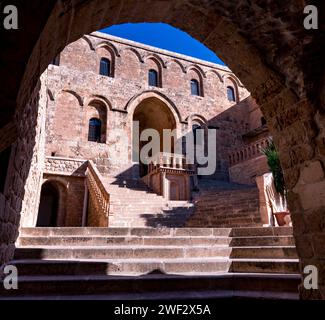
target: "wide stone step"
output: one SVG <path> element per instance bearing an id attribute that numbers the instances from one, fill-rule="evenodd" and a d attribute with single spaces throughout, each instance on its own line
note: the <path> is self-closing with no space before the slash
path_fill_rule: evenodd
<path id="1" fill-rule="evenodd" d="M 149 209 L 147 208 L 158 209 L 163 207 L 167 207 L 165 203 L 156 203 L 144 201 L 143 202 L 139 201 L 133 201 L 132 204 L 124 202 L 112 202 L 111 204 L 111 208 L 116 207 L 122 209 L 124 208 L 128 210 L 133 209 L 140 212 Z"/>
<path id="2" fill-rule="evenodd" d="M 274 247 L 270 246 L 266 247 L 260 247 L 254 246 L 256 247 L 236 247 L 232 249 L 230 257 L 232 258 L 253 259 L 251 258 L 262 259 L 298 259 L 298 258 L 295 246 L 279 247 Z"/>
<path id="3" fill-rule="evenodd" d="M 164 220 L 158 219 L 152 218 L 154 219 L 148 220 L 135 219 L 133 220 L 121 219 L 117 219 L 117 221 L 112 221 L 111 226 L 114 227 L 129 227 L 133 226 L 140 227 L 167 227 L 165 228 L 174 227 L 184 227 L 185 224 L 184 221 L 174 220 L 168 219 Z"/>
<path id="4" fill-rule="evenodd" d="M 115 275 L 141 275 L 153 272 L 157 272 L 169 274 L 208 273 L 213 273 L 228 272 L 231 264 L 227 259 L 217 258 L 211 258 L 204 261 L 200 258 L 182 259 L 165 259 L 162 261 L 159 259 L 148 259 L 144 261 L 141 259 L 133 259 L 129 258 L 124 260 L 112 259 L 98 260 L 92 263 L 86 260 L 70 261 L 53 261 L 23 260 L 10 262 L 16 265 L 20 275 L 72 275 L 76 274 Z"/>
<path id="5" fill-rule="evenodd" d="M 231 238 L 230 242 L 230 246 L 234 247 L 251 246 L 256 246 L 254 247 L 263 246 L 294 246 L 295 244 L 294 237 L 292 236 L 257 236 L 253 237 L 241 237 Z"/>
<path id="6" fill-rule="evenodd" d="M 205 198 L 210 199 L 208 198 L 214 199 L 215 195 L 225 196 L 229 196 L 236 195 L 236 196 L 245 195 L 247 194 L 254 195 L 258 194 L 258 189 L 253 187 L 253 188 L 244 189 L 246 188 L 233 189 L 214 189 L 216 190 L 210 189 L 210 190 L 203 193 L 204 192 L 200 192 L 200 195 Z"/>
<path id="7" fill-rule="evenodd" d="M 161 207 L 153 207 L 149 206 L 144 208 L 140 208 L 123 206 L 117 206 L 115 205 L 110 208 L 110 212 L 113 213 L 116 211 L 121 214 L 124 213 L 131 213 L 139 215 L 144 214 L 149 212 L 152 213 L 157 213 L 157 214 L 163 210 L 164 209 L 161 205 Z"/>
<path id="8" fill-rule="evenodd" d="M 128 214 L 139 214 L 137 215 L 145 214 L 143 215 L 148 214 L 151 210 L 151 215 L 152 214 L 160 215 L 163 216 L 163 215 L 167 216 L 167 215 L 184 216 L 192 213 L 194 211 L 190 208 L 179 208 L 161 207 L 157 207 L 156 210 L 158 211 L 152 211 L 154 209 L 149 207 L 143 208 L 142 209 L 138 208 L 125 208 L 121 209 L 114 207 L 116 208 L 110 210 L 111 212 L 115 209 L 121 210 L 118 214 L 123 211 L 123 213 Z"/>
<path id="9" fill-rule="evenodd" d="M 75 296 L 93 299 L 94 295 L 97 299 L 143 299 L 146 297 L 150 299 L 176 299 L 189 297 L 202 299 L 207 298 L 241 297 L 298 299 L 298 286 L 300 282 L 300 275 L 280 275 L 274 274 L 270 275 L 256 274 L 258 275 L 230 274 L 224 274 L 204 276 L 192 275 L 183 276 L 171 275 L 157 275 L 159 274 L 136 277 L 98 276 L 25 276 L 19 277 L 19 290 L 4 290 L 0 287 L 0 299 L 13 297 L 18 298 L 35 297 L 50 298 L 57 297 L 66 298 Z"/>
<path id="10" fill-rule="evenodd" d="M 293 232 L 293 231 L 292 227 L 267 227 L 269 228 L 260 227 L 254 228 L 250 227 L 248 228 L 233 228 L 231 231 L 231 236 L 234 237 L 247 237 L 268 236 L 292 236 Z"/>
<path id="11" fill-rule="evenodd" d="M 271 273 L 292 274 L 299 274 L 299 260 L 297 259 L 238 259 L 233 259 L 231 265 L 231 272 L 238 273 Z"/>
<path id="12" fill-rule="evenodd" d="M 149 227 L 164 228 L 177 227 L 179 228 L 184 227 L 184 221 L 176 217 L 172 217 L 164 218 L 158 217 L 154 214 L 147 213 L 149 214 L 145 215 L 141 215 L 143 216 L 141 218 L 137 218 L 130 216 L 127 218 L 122 217 L 118 217 L 114 222 L 114 220 L 112 221 L 111 226 L 116 227 L 129 227 L 133 226 L 140 227 Z"/>
<path id="13" fill-rule="evenodd" d="M 129 194 L 125 194 L 122 192 L 119 193 L 115 194 L 114 193 L 110 193 L 112 202 L 113 201 L 123 201 L 123 199 L 131 200 L 136 201 L 141 200 L 145 201 L 164 202 L 166 203 L 166 200 L 162 197 L 155 194 L 133 194 L 135 193 Z"/>
<path id="14" fill-rule="evenodd" d="M 153 228 L 83 228 L 78 228 L 69 227 L 67 228 L 20 228 L 20 236 L 44 236 L 48 237 L 57 236 L 106 236 L 127 236 L 150 237 L 177 237 L 181 236 L 200 237 L 212 237 L 229 236 L 231 229 L 229 228 L 159 228 L 161 229 Z"/>
<path id="15" fill-rule="evenodd" d="M 19 295 L 77 295 L 81 292 L 86 295 L 101 294 L 109 296 L 138 294 L 133 289 L 131 280 L 124 287 L 124 282 L 110 283 L 112 287 L 107 284 L 112 279 L 145 279 L 147 285 L 135 288 L 143 293 L 167 293 L 168 288 L 164 280 L 172 276 L 176 283 L 169 283 L 173 292 L 200 292 L 204 295 L 207 291 L 216 292 L 222 296 L 224 290 L 229 295 L 264 297 L 272 297 L 297 296 L 299 279 L 299 263 L 293 241 L 292 228 L 158 228 L 21 228 L 15 259 L 11 264 L 16 264 L 19 271 Z M 203 287 L 195 281 L 178 282 L 176 274 L 193 279 L 214 279 L 211 287 L 207 281 Z M 154 280 L 150 285 L 151 277 L 158 277 L 159 281 Z M 14 293 L 9 291 L 3 294 L 9 296 Z M 181 298 L 183 293 L 177 293 Z"/>
<path id="16" fill-rule="evenodd" d="M 236 195 L 218 194 L 213 195 L 215 196 L 207 197 L 203 195 L 201 197 L 197 197 L 196 203 L 200 206 L 212 207 L 225 206 L 234 206 L 240 204 L 247 204 L 247 205 L 259 203 L 258 198 L 258 194 L 244 194 Z"/>
<path id="17" fill-rule="evenodd" d="M 260 219 L 259 217 L 240 217 L 236 218 L 220 219 L 216 216 L 206 217 L 208 216 L 202 217 L 200 216 L 195 214 L 195 216 L 189 220 L 186 224 L 187 227 L 199 227 L 203 225 L 204 224 L 208 226 L 209 227 L 220 227 L 229 228 L 240 227 L 238 226 L 244 227 L 261 226 Z"/>
<path id="18" fill-rule="evenodd" d="M 109 185 L 106 184 L 107 186 L 108 191 L 112 193 L 113 194 L 122 194 L 120 193 L 127 194 L 145 194 L 145 193 L 154 195 L 158 196 L 158 195 L 152 192 L 153 191 L 146 187 L 129 187 L 127 188 Z"/>
<path id="19" fill-rule="evenodd" d="M 132 219 L 134 220 L 126 219 L 117 219 L 117 221 L 111 223 L 112 228 L 113 227 L 133 227 L 131 226 L 138 227 L 164 227 L 168 228 L 173 227 L 184 227 L 185 225 L 184 221 L 175 221 L 168 219 L 170 220 L 159 220 L 155 219 L 149 220 L 143 220 L 139 218 L 140 219 Z"/>
<path id="20" fill-rule="evenodd" d="M 58 246 L 62 245 L 71 246 L 75 245 L 80 246 L 84 245 L 87 246 L 100 246 L 115 245 L 126 246 L 130 245 L 161 246 L 168 246 L 172 245 L 177 246 L 188 246 L 203 245 L 207 246 L 218 245 L 229 245 L 230 239 L 226 237 L 154 237 L 139 237 L 135 236 L 123 237 L 118 236 L 114 237 L 100 236 L 72 236 L 34 237 L 24 237 L 20 237 L 19 242 L 19 246 Z"/>
<path id="21" fill-rule="evenodd" d="M 149 194 L 142 195 L 138 195 L 134 194 L 130 195 L 125 195 L 122 193 L 114 195 L 115 194 L 110 194 L 111 196 L 111 201 L 123 201 L 123 199 L 130 201 L 136 201 L 134 202 L 142 201 L 153 202 L 162 203 L 166 203 L 166 200 L 163 198 L 159 196 L 155 195 L 147 195 Z"/>
<path id="22" fill-rule="evenodd" d="M 247 220 L 256 219 L 260 219 L 260 215 L 251 211 L 249 211 L 246 213 L 235 211 L 230 211 L 226 213 L 218 214 L 214 215 L 212 219 L 210 220 L 221 221 L 231 221 L 237 219 L 249 219 Z M 195 212 L 198 213 L 198 211 Z M 200 217 L 196 218 L 199 219 L 199 218 Z"/>
<path id="23" fill-rule="evenodd" d="M 168 259 L 203 257 L 225 257 L 229 255 L 231 249 L 224 247 L 173 247 L 169 246 L 141 247 L 132 247 L 110 246 L 98 248 L 99 247 L 79 247 L 75 246 L 72 248 L 64 246 L 59 247 L 49 246 L 40 248 L 31 247 L 25 248 L 18 248 L 15 252 L 15 259 L 87 259 L 91 260 L 100 259 L 149 259 L 153 258 Z"/>
<path id="24" fill-rule="evenodd" d="M 139 223 L 143 223 L 149 227 L 154 227 L 150 224 L 153 223 L 162 221 L 169 222 L 182 222 L 182 227 L 184 223 L 184 219 L 185 219 L 190 216 L 190 212 L 189 214 L 182 214 L 164 213 L 166 212 L 159 213 L 145 212 L 143 213 L 139 216 L 132 212 L 129 212 L 124 215 L 120 213 L 115 215 L 113 214 L 111 222 L 115 220 L 120 221 Z M 178 227 L 176 226 L 169 226 L 172 227 Z M 157 226 L 157 224 L 154 225 Z"/>
<path id="25" fill-rule="evenodd" d="M 253 226 L 258 227 L 263 225 L 259 221 L 259 219 L 235 219 L 230 221 L 226 220 L 222 220 L 217 222 L 210 222 L 210 226 L 215 226 L 227 228 L 232 228 L 240 226 L 243 227 L 251 227 Z"/>
<path id="26" fill-rule="evenodd" d="M 216 198 L 213 203 L 213 201 L 207 201 L 199 200 L 196 202 L 198 207 L 200 208 L 211 209 L 218 208 L 216 209 L 221 209 L 231 207 L 239 207 L 243 205 L 247 206 L 248 207 L 253 207 L 260 202 L 250 199 L 244 198 L 246 199 L 237 199 L 239 198 L 233 199 L 229 199 L 229 197 L 224 198 L 226 199 L 222 199 Z M 231 201 L 231 202 L 228 201 L 232 200 Z"/>
<path id="27" fill-rule="evenodd" d="M 110 208 L 110 213 L 113 217 L 118 218 L 133 218 L 141 218 L 142 215 L 150 214 L 153 215 L 159 214 L 163 212 L 163 208 L 162 207 L 154 209 L 155 208 L 149 208 L 138 210 L 134 208 L 122 208 L 122 209 L 114 207 L 116 208 Z M 135 227 L 137 226 L 132 226 Z"/>

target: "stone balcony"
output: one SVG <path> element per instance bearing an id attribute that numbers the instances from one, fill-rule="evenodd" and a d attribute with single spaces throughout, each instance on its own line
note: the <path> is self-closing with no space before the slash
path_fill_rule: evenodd
<path id="1" fill-rule="evenodd" d="M 186 161 L 186 156 L 177 154 L 162 152 L 151 158 L 148 167 L 148 174 L 142 180 L 156 193 L 163 196 L 168 200 L 191 200 L 191 176 L 195 181 L 196 175 L 196 166 L 193 164 L 188 164 Z"/>

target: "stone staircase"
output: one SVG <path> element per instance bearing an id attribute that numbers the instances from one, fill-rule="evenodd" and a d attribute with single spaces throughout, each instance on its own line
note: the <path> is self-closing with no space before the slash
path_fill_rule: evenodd
<path id="1" fill-rule="evenodd" d="M 208 227 L 256 227 L 261 226 L 261 222 L 259 208 L 259 198 L 258 189 L 255 187 L 212 180 L 201 180 L 199 186 L 200 188 L 200 192 L 194 195 L 195 211 L 189 218 L 186 224 L 187 227 L 199 227 L 203 226 Z"/>
<path id="2" fill-rule="evenodd" d="M 242 228 L 238 229 L 218 228 L 163 228 L 159 229 L 149 228 L 30 228 L 21 229 L 14 261 L 10 263 L 17 266 L 19 275 L 19 291 L 6 291 L 0 286 L 0 299 L 51 298 L 72 299 L 76 298 L 93 299 L 155 299 L 218 298 L 273 298 L 298 299 L 298 285 L 300 280 L 297 257 L 291 228 Z"/>
<path id="3" fill-rule="evenodd" d="M 141 180 L 128 179 L 109 177 L 103 177 L 103 182 L 109 191 L 110 195 L 110 216 L 109 227 L 183 227 L 191 214 L 193 213 L 193 204 L 186 201 L 169 201 L 151 191 Z"/>

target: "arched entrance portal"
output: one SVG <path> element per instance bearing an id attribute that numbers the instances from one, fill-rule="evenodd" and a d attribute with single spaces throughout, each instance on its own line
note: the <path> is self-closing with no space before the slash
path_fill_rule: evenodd
<path id="1" fill-rule="evenodd" d="M 37 223 L 37 227 L 56 227 L 57 225 L 58 212 L 59 206 L 59 202 L 60 198 L 58 190 L 54 184 L 50 182 L 46 182 L 42 187 L 41 193 L 41 197 L 38 215 Z"/>
<path id="2" fill-rule="evenodd" d="M 170 150 L 168 148 L 163 142 L 163 135 L 164 129 L 175 130 L 176 128 L 176 121 L 174 116 L 167 104 L 158 98 L 153 97 L 142 100 L 136 108 L 133 115 L 133 158 L 135 159 L 140 153 L 143 147 L 151 141 L 140 141 L 140 137 L 144 130 L 148 129 L 152 129 L 156 130 L 159 134 L 160 140 L 160 152 L 174 152 L 174 146 L 175 142 L 173 138 L 171 141 Z M 141 161 L 139 156 L 140 161 L 139 172 L 141 178 L 147 174 L 147 165 Z M 135 129 L 138 123 L 139 130 Z M 149 156 L 154 156 L 153 154 L 149 154 Z M 139 143 L 135 142 L 139 140 Z"/>

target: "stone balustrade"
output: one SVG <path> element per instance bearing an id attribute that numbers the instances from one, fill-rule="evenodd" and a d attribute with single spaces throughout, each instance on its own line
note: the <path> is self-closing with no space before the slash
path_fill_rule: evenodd
<path id="1" fill-rule="evenodd" d="M 229 163 L 230 167 L 235 165 L 257 157 L 262 155 L 261 149 L 267 147 L 269 143 L 269 142 L 268 138 L 262 138 L 264 139 L 260 139 L 255 142 L 237 149 L 229 154 Z"/>
<path id="2" fill-rule="evenodd" d="M 99 172 L 92 161 L 89 161 L 87 170 L 86 174 L 87 180 L 87 184 L 89 192 L 89 199 L 90 201 L 88 219 L 90 226 L 94 225 L 98 227 L 108 227 L 109 220 L 110 202 L 110 195 L 103 183 Z"/>
<path id="3" fill-rule="evenodd" d="M 159 169 L 175 170 L 180 171 L 191 171 L 195 172 L 195 165 L 191 164 L 187 164 L 186 160 L 186 156 L 178 154 L 162 152 L 161 152 L 156 155 L 157 156 L 152 157 L 152 159 L 148 166 L 148 172 L 149 174 L 154 172 L 158 170 Z"/>

